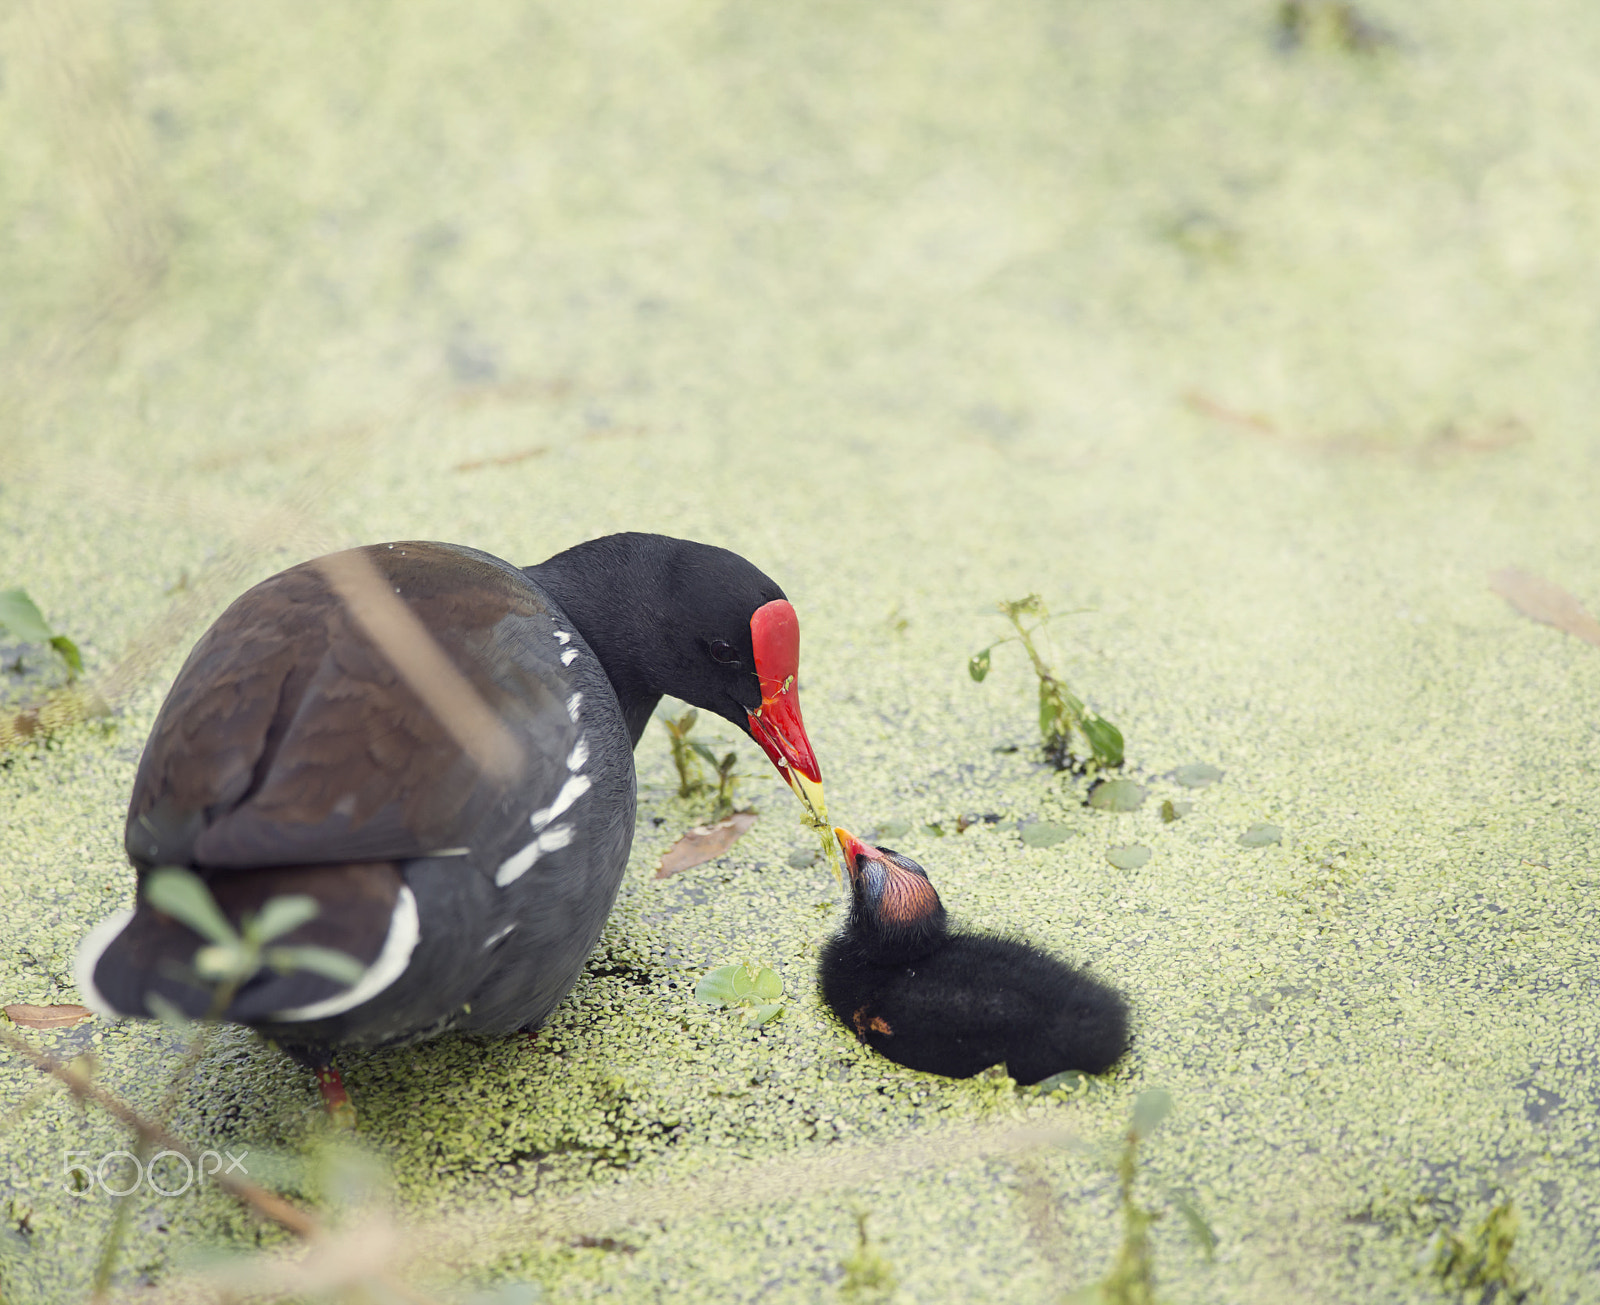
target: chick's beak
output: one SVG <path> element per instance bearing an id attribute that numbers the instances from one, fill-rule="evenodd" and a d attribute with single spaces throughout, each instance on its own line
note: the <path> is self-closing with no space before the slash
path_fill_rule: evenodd
<path id="1" fill-rule="evenodd" d="M 833 831 L 843 855 L 846 867 L 853 879 L 856 873 L 859 858 L 883 860 L 882 854 L 877 848 L 864 844 L 848 831 L 840 827 L 834 827 Z"/>

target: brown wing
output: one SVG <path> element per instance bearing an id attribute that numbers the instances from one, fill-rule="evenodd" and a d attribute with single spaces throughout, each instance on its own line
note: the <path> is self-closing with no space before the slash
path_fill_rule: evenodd
<path id="1" fill-rule="evenodd" d="M 411 857 L 453 846 L 484 847 L 503 842 L 548 791 L 560 787 L 574 728 L 548 678 L 561 688 L 554 641 L 532 627 L 550 623 L 545 607 L 516 570 L 481 553 L 448 545 L 407 543 L 361 549 L 491 711 L 509 727 L 523 751 L 519 775 L 509 783 L 488 778 L 351 617 L 314 562 L 300 565 L 259 584 L 236 601 L 196 645 L 159 713 L 135 780 L 125 836 L 135 865 L 176 864 L 226 868 Z"/>

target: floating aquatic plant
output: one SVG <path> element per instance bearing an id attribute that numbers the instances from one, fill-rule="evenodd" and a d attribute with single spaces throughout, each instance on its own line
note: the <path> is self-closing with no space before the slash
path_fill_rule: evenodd
<path id="1" fill-rule="evenodd" d="M 1440 1226 L 1433 1233 L 1419 1257 L 1423 1268 L 1459 1292 L 1479 1291 L 1483 1302 L 1502 1299 L 1515 1303 L 1537 1299 L 1540 1294 L 1538 1287 L 1528 1281 L 1511 1262 L 1519 1220 L 1511 1200 L 1507 1199 L 1491 1209 L 1484 1219 L 1465 1236 L 1446 1226 Z"/>
<path id="2" fill-rule="evenodd" d="M 782 1013 L 783 984 L 779 975 L 768 967 L 749 964 L 733 964 L 719 967 L 706 974 L 695 987 L 695 998 L 701 1002 L 716 1009 L 734 1009 L 753 1027 L 765 1025 Z"/>
<path id="3" fill-rule="evenodd" d="M 1017 631 L 972 655 L 967 666 L 974 681 L 982 682 L 990 671 L 992 650 L 1008 642 L 1020 642 L 1032 664 L 1039 683 L 1039 726 L 1044 753 L 1059 769 L 1078 768 L 1091 771 L 1122 765 L 1125 740 L 1117 727 L 1093 711 L 1059 679 L 1041 655 L 1034 638 L 1052 618 L 1039 594 L 1030 594 L 1021 599 L 999 603 L 999 609 Z M 1074 737 L 1080 737 L 1089 754 L 1080 762 L 1074 751 Z M 1031 626 L 1024 623 L 1026 617 L 1038 618 Z"/>

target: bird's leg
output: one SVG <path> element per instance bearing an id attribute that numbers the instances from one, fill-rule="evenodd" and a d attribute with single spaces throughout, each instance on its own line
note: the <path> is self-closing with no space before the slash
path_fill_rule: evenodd
<path id="1" fill-rule="evenodd" d="M 313 1066 L 322 1099 L 330 1121 L 338 1128 L 353 1130 L 357 1127 L 357 1116 L 342 1080 L 341 1072 L 330 1056 L 324 1063 Z"/>

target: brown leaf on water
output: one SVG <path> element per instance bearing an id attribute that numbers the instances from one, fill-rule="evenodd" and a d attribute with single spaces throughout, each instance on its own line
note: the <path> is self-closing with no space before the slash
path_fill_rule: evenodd
<path id="1" fill-rule="evenodd" d="M 757 818 L 755 812 L 740 812 L 710 826 L 696 826 L 683 835 L 664 855 L 655 876 L 659 879 L 714 859 L 722 855 L 753 826 Z"/>
<path id="2" fill-rule="evenodd" d="M 465 472 L 491 467 L 509 466 L 535 458 L 543 456 L 549 451 L 547 446 L 540 445 L 501 455 L 465 461 L 455 464 L 451 469 L 456 472 Z"/>
<path id="3" fill-rule="evenodd" d="M 42 1006 L 23 1004 L 12 1004 L 4 1007 L 4 1012 L 17 1026 L 38 1030 L 64 1028 L 93 1017 L 93 1012 L 84 1006 L 73 1004 Z"/>
<path id="4" fill-rule="evenodd" d="M 1553 626 L 1575 636 L 1594 646 L 1600 647 L 1600 624 L 1572 594 L 1550 581 L 1516 568 L 1506 568 L 1491 574 L 1490 588 L 1520 613 L 1536 621 Z"/>

